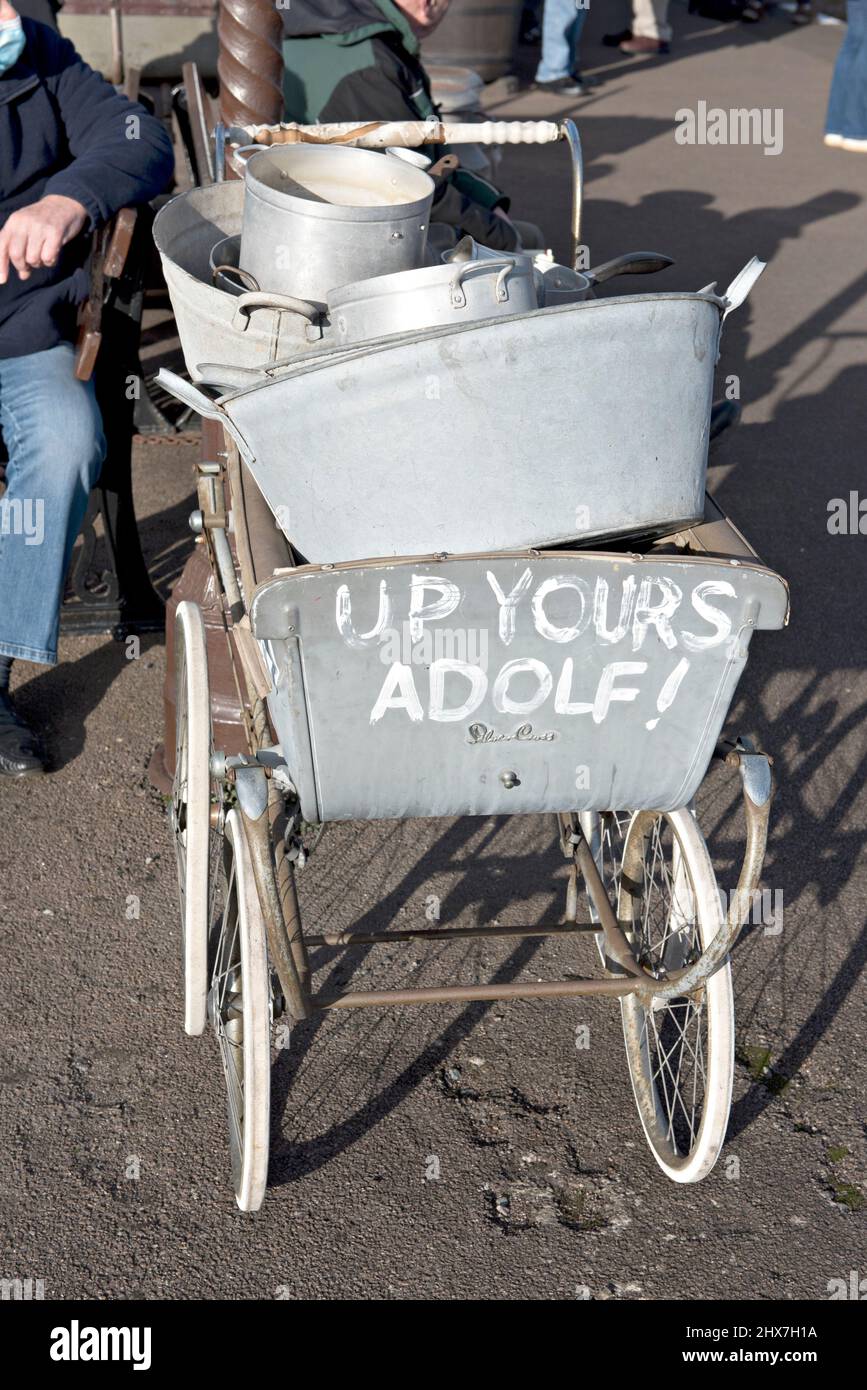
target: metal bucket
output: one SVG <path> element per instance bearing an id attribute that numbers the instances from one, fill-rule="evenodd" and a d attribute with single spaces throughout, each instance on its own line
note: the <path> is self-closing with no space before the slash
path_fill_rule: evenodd
<path id="1" fill-rule="evenodd" d="M 311 342 L 307 319 L 262 297 L 254 306 L 243 296 L 216 287 L 212 282 L 211 252 L 219 240 L 240 234 L 244 195 L 244 183 L 234 180 L 194 189 L 178 196 L 161 209 L 154 222 L 154 235 L 172 304 L 186 366 L 193 381 L 200 381 L 199 363 L 220 362 L 243 368 L 256 368 L 316 352 L 328 346 L 327 331 Z"/>
<path id="2" fill-rule="evenodd" d="M 423 61 L 435 65 L 459 65 L 471 67 L 486 81 L 491 81 L 512 71 L 517 46 L 523 0 L 454 0 L 449 13 L 423 45 Z"/>
<path id="3" fill-rule="evenodd" d="M 292 295 L 324 305 L 330 291 L 341 285 L 379 275 L 414 269 L 423 265 L 434 184 L 428 173 L 392 155 L 346 147 L 299 144 L 268 147 L 251 155 L 246 161 L 241 263 L 265 290 Z"/>

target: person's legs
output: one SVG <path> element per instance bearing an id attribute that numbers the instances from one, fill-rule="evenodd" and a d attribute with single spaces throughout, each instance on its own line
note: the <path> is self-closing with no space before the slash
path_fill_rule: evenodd
<path id="1" fill-rule="evenodd" d="M 74 349 L 67 343 L 46 351 L 15 358 L 0 359 L 0 422 L 8 454 L 6 491 L 0 502 L 0 654 L 46 664 L 55 664 L 62 586 L 74 542 L 86 508 L 89 492 L 98 477 L 105 451 L 101 420 L 92 384 L 78 381 L 74 374 Z"/>
<path id="2" fill-rule="evenodd" d="M 648 38 L 666 43 L 671 42 L 672 30 L 667 20 L 668 0 L 633 0 L 632 37 L 637 38 Z"/>
<path id="3" fill-rule="evenodd" d="M 43 352 L 0 360 L 0 425 L 9 457 L 6 469 L 6 490 L 0 501 L 0 776 L 17 778 L 42 773 L 45 758 L 37 738 L 17 712 L 8 692 L 10 668 L 14 657 L 46 664 L 56 663 L 59 616 L 63 581 L 91 488 L 98 478 L 105 450 L 101 420 L 92 384 L 79 382 L 74 376 L 74 350 L 67 343 Z"/>
<path id="4" fill-rule="evenodd" d="M 48 664 L 55 662 L 63 579 L 91 488 L 98 477 L 105 449 L 101 421 L 92 385 L 79 382 L 74 375 L 74 350 L 67 343 L 48 351 L 0 361 L 0 424 L 9 457 L 6 469 L 6 490 L 0 501 L 0 776 L 19 777 L 42 773 L 45 759 L 38 740 L 17 712 L 8 693 L 11 662 L 16 657 Z"/>
<path id="5" fill-rule="evenodd" d="M 831 85 L 826 122 L 826 139 L 830 136 L 835 143 L 845 140 L 858 142 L 867 141 L 867 0 L 849 0 L 847 32 L 838 54 Z"/>
<path id="6" fill-rule="evenodd" d="M 575 0 L 545 0 L 542 29 L 542 53 L 535 80 L 541 83 L 559 81 L 570 77 L 576 69 L 579 41 L 587 15 L 587 9 L 577 4 Z"/>

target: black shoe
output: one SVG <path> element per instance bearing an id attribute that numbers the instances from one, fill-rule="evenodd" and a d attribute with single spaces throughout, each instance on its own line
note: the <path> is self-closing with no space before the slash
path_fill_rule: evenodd
<path id="1" fill-rule="evenodd" d="M 0 691 L 0 776 L 15 778 L 38 776 L 45 772 L 45 757 L 38 738 L 15 709 L 8 694 Z"/>
<path id="2" fill-rule="evenodd" d="M 610 47 L 619 48 L 620 44 L 632 37 L 631 30 L 627 28 L 616 33 L 604 35 L 602 41 L 603 45 Z"/>
<path id="3" fill-rule="evenodd" d="M 587 95 L 588 89 L 581 78 L 569 77 L 549 81 L 534 81 L 533 86 L 536 90 L 564 97 Z"/>

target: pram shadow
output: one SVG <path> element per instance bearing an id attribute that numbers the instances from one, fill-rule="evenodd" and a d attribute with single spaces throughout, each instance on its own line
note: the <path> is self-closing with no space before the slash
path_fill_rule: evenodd
<path id="1" fill-rule="evenodd" d="M 289 1143 L 282 1135 L 283 1120 L 293 1087 L 307 1052 L 327 1021 L 322 1014 L 293 1029 L 291 1047 L 279 1055 L 272 1072 L 272 1113 L 274 1129 L 269 1185 L 278 1186 L 297 1181 L 329 1163 L 394 1111 L 421 1082 L 444 1064 L 456 1046 L 467 1038 L 496 1003 L 480 1002 L 468 1004 L 397 1075 L 358 1108 L 312 1139 Z M 507 817 L 488 823 L 480 844 L 474 847 L 474 867 L 469 874 L 460 874 L 441 904 L 440 925 L 446 925 L 473 904 L 483 909 L 486 920 L 494 919 L 515 900 L 515 867 L 526 885 L 549 881 L 554 889 L 541 920 L 559 921 L 563 884 L 553 881 L 553 871 L 564 864 L 552 832 L 550 855 L 527 854 L 517 867 L 514 854 L 488 856 L 480 867 L 479 856 L 490 849 L 507 824 Z M 421 892 L 434 875 L 454 870 L 470 842 L 479 834 L 479 820 L 465 818 L 450 824 L 398 885 L 360 917 L 352 928 L 360 932 L 380 929 L 410 897 Z M 377 947 L 353 949 L 350 965 L 332 948 L 320 948 L 311 959 L 314 970 L 334 958 L 333 968 L 320 987 L 325 991 L 344 987 Z M 519 940 L 506 958 L 487 978 L 494 984 L 517 980 L 542 949 L 542 939 Z M 544 878 L 550 867 L 552 878 Z"/>
<path id="2" fill-rule="evenodd" d="M 802 894 L 814 887 L 821 905 L 832 907 L 857 867 L 867 836 L 859 831 L 837 834 L 828 854 L 816 855 L 823 819 L 809 810 L 809 787 L 817 772 L 867 716 L 863 705 L 838 718 L 839 711 L 819 699 L 821 677 L 815 674 L 803 688 L 795 708 L 789 706 L 776 720 L 759 718 L 762 669 L 757 661 L 728 727 L 752 733 L 764 748 L 780 746 L 795 728 L 807 755 L 798 759 L 796 768 L 779 780 L 777 819 L 781 824 L 794 823 L 799 829 L 772 840 L 764 880 L 772 885 L 785 883 L 786 912 L 795 918 Z M 314 1137 L 300 1142 L 284 1138 L 282 1123 L 308 1049 L 326 1023 L 321 1015 L 293 1031 L 291 1048 L 280 1055 L 273 1069 L 272 1093 L 274 1136 L 270 1182 L 273 1187 L 296 1182 L 327 1164 L 374 1129 L 447 1060 L 495 1005 L 477 1002 L 467 1006 L 376 1093 Z M 484 904 L 486 916 L 497 917 L 533 879 L 551 884 L 550 902 L 541 919 L 559 920 L 563 884 L 554 880 L 555 867 L 563 865 L 552 829 L 549 854 L 530 851 L 517 864 L 513 854 L 488 857 L 480 867 L 478 852 L 470 873 L 461 873 L 443 904 L 442 923 L 453 920 L 471 904 Z M 867 960 L 867 930 L 865 926 L 852 942 L 842 963 L 824 986 L 815 1006 L 774 1062 L 775 1076 L 792 1077 L 806 1062 L 844 1008 Z M 433 877 L 460 867 L 463 852 L 478 831 L 478 821 L 463 819 L 451 824 L 394 889 L 357 919 L 357 931 L 380 930 L 407 900 L 422 893 Z M 731 778 L 721 806 L 712 804 L 707 829 L 714 841 L 723 887 L 730 882 L 724 870 L 737 868 L 743 844 L 739 807 L 739 780 Z M 759 996 L 740 1026 L 745 1030 L 769 993 L 787 988 L 786 982 L 797 975 L 797 958 L 814 923 L 811 913 L 793 931 L 783 932 L 772 959 L 764 967 Z M 774 1090 L 755 1083 L 733 1107 L 727 1142 L 741 1135 L 775 1100 Z M 314 954 L 314 967 L 335 961 L 322 989 L 343 988 L 374 947 L 353 952 L 351 967 L 327 947 Z M 521 940 L 490 978 L 498 982 L 514 981 L 532 964 L 542 946 L 539 940 Z M 834 816 L 842 823 L 866 777 L 867 754 L 838 798 Z M 358 1045 L 356 1032 L 337 1042 L 339 1059 L 329 1075 L 332 1081 Z M 751 957 L 752 932 L 747 926 L 734 952 L 735 973 L 746 955 Z M 492 822 L 479 849 L 491 847 L 508 822 Z M 395 1039 L 392 1029 L 382 1044 L 382 1065 Z M 304 1101 L 308 1116 L 316 1105 L 315 1096 Z M 328 1077 L 317 1085 L 320 1093 L 330 1085 Z"/>

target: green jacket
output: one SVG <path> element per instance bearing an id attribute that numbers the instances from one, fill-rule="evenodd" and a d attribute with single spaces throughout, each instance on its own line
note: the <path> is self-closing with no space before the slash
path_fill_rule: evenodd
<path id="1" fill-rule="evenodd" d="M 285 119 L 302 123 L 384 120 L 422 120 L 439 115 L 432 98 L 429 79 L 419 56 L 419 43 L 405 14 L 390 0 L 292 0 L 288 8 L 281 10 L 285 37 L 283 42 Z M 472 172 L 462 169 L 439 182 L 432 215 L 435 220 L 451 222 L 480 239 L 508 250 L 502 239 L 510 240 L 508 226 L 491 214 L 496 206 L 507 212 L 510 200 L 492 184 Z M 441 146 L 427 150 L 436 159 L 448 151 Z"/>

